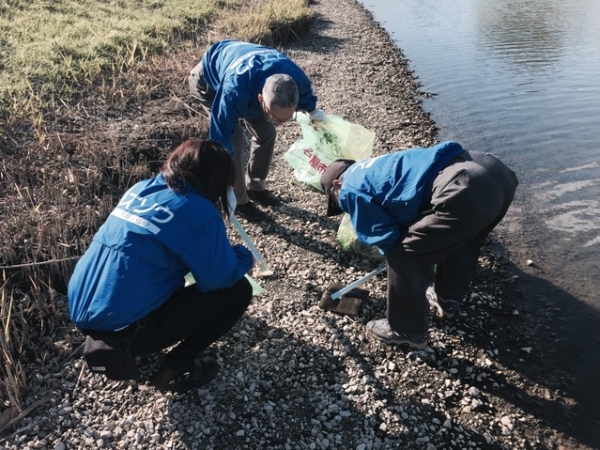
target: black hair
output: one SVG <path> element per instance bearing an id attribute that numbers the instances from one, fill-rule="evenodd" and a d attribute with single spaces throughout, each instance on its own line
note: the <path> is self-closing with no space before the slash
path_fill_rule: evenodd
<path id="1" fill-rule="evenodd" d="M 229 187 L 233 186 L 235 178 L 234 164 L 231 156 L 225 148 L 214 141 L 197 139 L 191 139 L 180 144 L 173 152 L 162 166 L 161 171 L 170 189 L 188 196 L 187 183 L 199 191 L 211 201 L 221 212 L 224 217 L 229 217 L 229 212 L 227 196 Z"/>

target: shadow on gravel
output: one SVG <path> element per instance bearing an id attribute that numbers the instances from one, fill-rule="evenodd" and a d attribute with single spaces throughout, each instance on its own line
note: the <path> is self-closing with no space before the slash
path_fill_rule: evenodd
<path id="1" fill-rule="evenodd" d="M 247 445 L 259 445 L 254 448 L 286 448 L 286 444 L 315 441 L 319 432 L 326 436 L 328 430 L 324 424 L 334 422 L 336 414 L 353 418 L 339 420 L 336 426 L 343 427 L 345 422 L 362 424 L 368 422 L 367 418 L 356 410 L 346 410 L 345 406 L 338 406 L 342 395 L 341 386 L 347 379 L 344 368 L 328 349 L 307 343 L 296 335 L 288 334 L 281 328 L 270 326 L 263 320 L 246 315 L 241 322 L 223 339 L 210 347 L 208 353 L 220 360 L 222 368 L 217 378 L 205 388 L 172 397 L 170 402 L 172 426 L 187 433 L 181 434 L 187 448 L 199 449 L 210 448 L 216 450 L 222 449 L 251 448 Z M 351 445 L 352 434 L 345 436 L 346 444 Z"/>
<path id="2" fill-rule="evenodd" d="M 561 383 L 561 388 L 573 401 L 566 416 L 555 416 L 550 409 L 546 421 L 556 429 L 584 444 L 595 449 L 600 447 L 600 312 L 548 281 L 522 271 L 512 266 L 511 271 L 517 276 L 523 289 L 522 309 L 533 334 L 533 339 L 541 353 L 538 358 L 541 366 L 533 365 L 526 361 L 522 364 L 521 371 L 532 378 L 538 378 L 540 382 L 553 387 L 555 383 L 555 379 L 543 380 L 551 372 L 546 367 L 556 371 L 565 378 L 565 383 Z"/>
<path id="3" fill-rule="evenodd" d="M 330 244 L 325 243 L 320 238 L 320 234 L 321 230 L 337 231 L 338 223 L 325 219 L 321 216 L 302 209 L 286 205 L 285 209 L 280 212 L 283 214 L 289 216 L 290 219 L 295 219 L 304 222 L 310 222 L 318 225 L 315 229 L 315 234 L 311 234 L 310 229 L 305 229 L 303 233 L 299 233 L 288 228 L 283 224 L 274 219 L 270 221 L 274 228 L 273 232 L 280 236 L 283 239 L 306 250 L 314 251 L 326 246 L 329 254 L 339 254 L 339 248 Z"/>
<path id="4" fill-rule="evenodd" d="M 289 244 L 317 254 L 325 256 L 333 261 L 346 267 L 358 267 L 358 262 L 369 263 L 368 267 L 373 268 L 379 265 L 382 261 L 367 256 L 341 250 L 339 245 L 328 243 L 321 239 L 321 233 L 325 230 L 336 233 L 340 224 L 339 219 L 330 219 L 321 214 L 315 213 L 286 204 L 284 208 L 280 208 L 277 214 L 273 214 L 269 217 L 267 225 L 261 227 L 264 234 L 273 234 Z M 278 216 L 287 216 L 291 219 L 300 221 L 307 224 L 301 233 L 290 228 L 282 221 L 276 220 Z M 323 194 L 314 193 L 318 196 Z"/>
<path id="5" fill-rule="evenodd" d="M 492 361 L 492 367 L 497 363 L 515 373 L 519 381 L 515 384 L 513 376 L 507 377 L 506 370 L 492 370 L 484 364 L 473 366 L 470 360 L 457 358 L 453 343 L 435 349 L 438 358 L 427 362 L 434 367 L 454 370 L 450 376 L 476 387 L 487 394 L 503 398 L 506 402 L 539 419 L 556 432 L 564 443 L 564 449 L 600 449 L 600 387 L 598 375 L 600 371 L 600 312 L 585 304 L 546 280 L 525 273 L 495 255 L 495 259 L 504 267 L 500 269 L 481 268 L 473 284 L 474 289 L 492 294 L 502 300 L 496 304 L 475 305 L 477 297 L 466 300 L 462 317 L 449 322 L 432 317 L 432 326 L 476 347 Z M 531 386 L 531 382 L 539 386 Z"/>
<path id="6" fill-rule="evenodd" d="M 407 396 L 402 389 L 391 389 L 382 384 L 373 368 L 381 363 L 378 356 L 366 348 L 358 348 L 338 325 L 337 317 L 324 315 L 311 332 L 330 336 L 330 346 L 311 345 L 297 334 L 290 334 L 255 317 L 246 317 L 227 339 L 210 348 L 209 352 L 220 360 L 223 367 L 216 380 L 205 388 L 169 398 L 172 427 L 177 429 L 187 448 L 220 450 L 242 448 L 255 444 L 260 448 L 298 448 L 298 444 L 320 443 L 325 449 L 329 445 L 339 448 L 355 448 L 360 444 L 372 445 L 375 437 L 386 443 L 383 448 L 420 449 L 427 441 L 415 430 L 424 417 L 437 418 L 441 424 L 446 418 L 429 406 L 420 404 L 417 396 Z M 479 444 L 480 448 L 499 449 L 503 447 L 487 443 L 484 437 L 475 431 L 459 427 L 434 440 L 440 446 L 440 440 L 448 443 L 462 433 L 467 435 L 470 442 Z M 348 392 L 368 397 L 367 410 L 359 410 L 351 406 L 356 402 L 348 400 Z M 386 430 L 386 420 L 395 413 L 405 425 L 402 432 Z M 423 380 L 406 380 L 413 387 L 418 387 Z M 343 355 L 335 354 L 334 348 L 344 347 Z M 364 436 L 363 440 L 355 441 L 356 434 Z M 335 442 L 324 443 L 333 435 Z"/>
<path id="7" fill-rule="evenodd" d="M 400 411 L 399 418 L 408 419 L 406 427 L 410 427 L 410 418 L 418 417 L 421 422 L 425 416 L 426 423 L 437 423 L 440 429 L 435 433 L 436 437 L 435 448 L 455 448 L 460 440 L 466 435 L 470 445 L 474 445 L 491 450 L 502 449 L 502 445 L 491 442 L 478 431 L 454 424 L 448 425 L 447 416 L 442 412 L 433 407 L 421 403 L 420 391 L 431 388 L 430 380 L 417 377 L 402 377 L 402 383 L 392 388 L 381 383 L 380 378 L 385 375 L 376 372 L 375 367 L 381 366 L 381 357 L 361 344 L 357 348 L 339 327 L 336 321 L 334 317 L 326 320 L 331 331 L 341 342 L 345 349 L 348 356 L 360 369 L 363 373 L 363 379 L 370 392 L 370 403 L 374 405 L 383 404 L 388 411 Z M 390 435 L 385 431 L 385 422 L 378 416 L 373 425 L 377 436 L 383 439 L 388 438 L 401 442 L 404 440 L 400 434 Z M 430 354 L 423 351 L 416 351 L 408 352 L 389 345 L 386 349 L 388 353 L 401 352 L 408 355 L 408 359 L 429 361 Z M 428 441 L 417 438 L 405 439 L 417 448 L 429 448 Z M 370 317 L 375 310 L 385 304 L 385 300 L 371 309 Z M 396 369 L 403 372 L 403 366 Z M 407 394 L 415 391 L 417 394 Z M 396 448 L 409 448 L 407 447 L 392 447 Z M 382 346 L 386 344 L 375 343 Z M 434 369 L 439 372 L 439 367 Z M 392 356 L 392 361 L 396 359 Z"/>
<path id="8" fill-rule="evenodd" d="M 322 14 L 318 13 L 313 8 L 314 18 L 310 31 L 311 39 L 306 39 L 305 35 L 298 41 L 293 41 L 286 44 L 291 49 L 298 45 L 302 47 L 302 48 L 311 47 L 311 42 L 318 41 L 318 51 L 324 53 L 329 53 L 334 51 L 337 44 L 343 40 L 340 39 L 324 35 L 323 31 L 324 31 L 335 26 L 334 22 Z"/>

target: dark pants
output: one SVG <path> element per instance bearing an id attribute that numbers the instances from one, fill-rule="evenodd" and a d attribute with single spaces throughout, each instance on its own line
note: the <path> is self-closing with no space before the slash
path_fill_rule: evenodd
<path id="1" fill-rule="evenodd" d="M 194 358 L 231 329 L 240 319 L 250 304 L 252 293 L 252 287 L 247 278 L 243 278 L 232 287 L 203 293 L 198 290 L 196 285 L 185 287 L 177 291 L 162 305 L 135 324 L 115 333 L 130 341 L 131 353 L 136 356 L 155 353 L 178 343 L 166 356 L 165 361 L 171 368 L 185 370 L 189 368 Z M 107 334 L 83 330 L 83 333 L 100 339 Z"/>
<path id="2" fill-rule="evenodd" d="M 444 299 L 462 300 L 476 271 L 480 250 L 489 234 L 505 215 L 513 199 L 518 182 L 515 174 L 493 155 L 476 152 L 464 152 L 452 160 L 435 179 L 432 191 L 431 203 L 421 218 L 411 225 L 401 241 L 386 254 L 388 265 L 388 292 L 387 315 L 390 326 L 395 332 L 421 335 L 427 331 L 429 306 L 425 293 L 433 279 L 435 292 Z M 432 268 L 435 264 L 435 275 Z"/>
<path id="3" fill-rule="evenodd" d="M 276 127 L 264 118 L 247 118 L 241 117 L 232 137 L 232 145 L 234 150 L 235 178 L 234 190 L 238 204 L 246 204 L 249 200 L 246 189 L 261 191 L 265 189 L 266 179 L 269 172 L 273 156 L 276 137 Z M 215 93 L 207 84 L 202 75 L 202 65 L 200 62 L 190 73 L 188 80 L 191 95 L 199 100 L 205 113 L 210 117 L 211 110 L 215 97 Z M 251 136 L 251 143 L 247 166 L 244 171 L 245 154 L 244 149 L 244 134 L 241 124 L 243 124 Z"/>

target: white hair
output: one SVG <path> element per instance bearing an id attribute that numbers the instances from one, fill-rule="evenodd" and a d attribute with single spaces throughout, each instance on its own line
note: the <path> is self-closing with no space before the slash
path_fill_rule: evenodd
<path id="1" fill-rule="evenodd" d="M 298 88 L 295 82 L 291 76 L 284 74 L 276 74 L 268 77 L 263 87 L 262 94 L 265 102 L 267 106 L 276 105 L 283 108 L 289 108 L 297 106 L 299 98 Z"/>

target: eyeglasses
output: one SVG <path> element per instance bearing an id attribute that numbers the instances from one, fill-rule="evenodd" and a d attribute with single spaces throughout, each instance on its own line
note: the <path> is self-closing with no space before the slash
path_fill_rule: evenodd
<path id="1" fill-rule="evenodd" d="M 294 119 L 295 115 L 295 111 L 290 117 L 283 119 L 278 117 L 274 115 L 263 100 L 262 102 L 261 100 L 261 104 L 264 114 L 265 112 L 265 118 L 271 123 L 275 125 L 282 124 L 290 121 Z"/>

